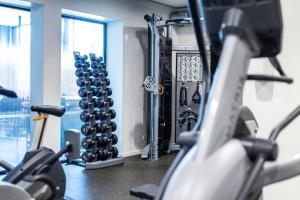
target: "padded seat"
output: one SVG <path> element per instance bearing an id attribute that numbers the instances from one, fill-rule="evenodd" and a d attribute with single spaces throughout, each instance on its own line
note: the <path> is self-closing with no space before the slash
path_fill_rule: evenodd
<path id="1" fill-rule="evenodd" d="M 66 110 L 65 107 L 55 106 L 45 105 L 41 105 L 43 106 L 33 106 L 31 107 L 31 111 L 41 113 L 47 114 L 55 116 L 60 117 L 64 114 Z"/>
<path id="2" fill-rule="evenodd" d="M 130 195 L 142 199 L 153 200 L 158 192 L 159 188 L 157 185 L 153 184 L 147 184 L 139 187 L 133 188 L 130 191 Z"/>
<path id="3" fill-rule="evenodd" d="M 6 96 L 12 98 L 17 98 L 17 96 L 15 92 L 11 90 L 8 90 L 4 88 L 1 86 L 0 87 L 0 95 Z"/>

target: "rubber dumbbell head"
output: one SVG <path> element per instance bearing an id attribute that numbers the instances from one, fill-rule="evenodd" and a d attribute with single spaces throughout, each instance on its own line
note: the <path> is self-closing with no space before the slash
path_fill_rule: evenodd
<path id="1" fill-rule="evenodd" d="M 113 145 L 117 144 L 118 140 L 118 138 L 116 134 L 112 134 L 111 137 L 112 145 Z"/>
<path id="2" fill-rule="evenodd" d="M 82 126 L 81 127 L 81 133 L 86 136 L 92 134 L 95 129 L 95 128 L 87 124 L 86 124 Z"/>
<path id="3" fill-rule="evenodd" d="M 109 113 L 112 120 L 113 119 L 116 117 L 116 113 L 115 110 L 111 109 L 108 111 L 108 115 Z"/>
<path id="4" fill-rule="evenodd" d="M 83 62 L 83 63 L 87 61 L 88 59 L 87 55 L 83 55 L 81 58 L 81 62 Z"/>
<path id="5" fill-rule="evenodd" d="M 80 113 L 80 119 L 84 122 L 86 122 L 90 120 L 91 116 L 89 112 L 84 111 Z"/>
<path id="6" fill-rule="evenodd" d="M 93 62 L 91 65 L 91 68 L 95 70 L 95 69 L 99 68 L 98 67 L 97 63 Z"/>
<path id="7" fill-rule="evenodd" d="M 97 98 L 95 101 L 95 105 L 94 103 L 95 107 L 102 108 L 104 107 L 105 103 L 105 101 L 101 98 Z"/>
<path id="8" fill-rule="evenodd" d="M 100 63 L 103 61 L 103 56 L 102 58 L 101 56 L 97 58 L 97 62 Z"/>
<path id="9" fill-rule="evenodd" d="M 106 85 L 107 86 L 111 85 L 110 84 L 110 79 L 107 78 L 105 79 Z"/>
<path id="10" fill-rule="evenodd" d="M 77 68 L 81 68 L 82 67 L 82 63 L 80 61 L 76 61 L 74 64 L 75 67 Z"/>
<path id="11" fill-rule="evenodd" d="M 75 62 L 76 61 L 80 61 L 81 58 L 79 54 L 77 53 L 72 55 L 74 55 Z"/>
<path id="12" fill-rule="evenodd" d="M 89 104 L 87 100 L 83 100 L 83 99 L 79 101 L 79 107 L 82 109 L 87 109 Z"/>
<path id="13" fill-rule="evenodd" d="M 89 91 L 88 91 L 84 88 L 80 88 L 78 92 L 78 95 L 83 98 L 88 96 Z"/>
<path id="14" fill-rule="evenodd" d="M 108 126 L 111 127 L 111 131 L 113 132 L 116 131 L 117 127 L 116 123 L 112 121 L 111 121 Z"/>
<path id="15" fill-rule="evenodd" d="M 111 96 L 112 94 L 112 89 L 108 87 L 104 90 L 107 92 L 108 96 Z"/>
<path id="16" fill-rule="evenodd" d="M 111 154 L 112 152 L 112 158 L 116 158 L 118 155 L 118 149 L 116 147 L 112 147 Z"/>
<path id="17" fill-rule="evenodd" d="M 109 107 L 112 107 L 114 104 L 114 102 L 112 98 L 108 98 L 107 100 L 109 104 Z"/>
<path id="18" fill-rule="evenodd" d="M 92 142 L 94 141 L 89 138 L 83 138 L 81 142 L 81 146 L 86 149 L 88 149 L 92 147 L 95 142 Z"/>

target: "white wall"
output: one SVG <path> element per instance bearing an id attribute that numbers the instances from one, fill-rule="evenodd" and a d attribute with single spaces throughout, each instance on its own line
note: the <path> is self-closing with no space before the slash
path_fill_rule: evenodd
<path id="1" fill-rule="evenodd" d="M 145 50 L 139 41 L 136 32 L 139 28 L 144 28 L 144 32 L 147 26 L 143 18 L 145 14 L 149 14 L 156 13 L 164 18 L 168 17 L 173 8 L 150 1 L 145 0 L 61 0 L 27 0 L 27 1 L 40 6 L 40 10 L 36 10 L 32 16 L 39 16 L 39 18 L 32 19 L 36 27 L 32 27 L 33 34 L 32 39 L 32 59 L 37 59 L 36 61 L 32 61 L 31 86 L 37 90 L 32 90 L 32 103 L 37 104 L 48 104 L 59 105 L 60 93 L 60 79 L 61 75 L 60 68 L 61 21 L 60 20 L 61 10 L 63 9 L 95 15 L 102 16 L 122 23 L 121 28 L 128 31 L 124 35 L 124 44 L 122 38 L 113 41 L 109 35 L 108 39 L 112 45 L 108 47 L 107 61 L 109 74 L 118 84 L 112 82 L 112 87 L 115 100 L 115 107 L 117 111 L 119 125 L 118 134 L 120 141 L 119 146 L 122 154 L 127 156 L 139 153 L 145 143 L 143 139 L 146 130 L 145 115 L 143 111 L 145 104 L 143 99 L 144 95 L 140 88 L 143 82 L 146 59 L 142 54 Z M 60 119 L 52 118 L 46 131 L 46 135 L 45 139 L 46 145 L 58 150 L 59 148 L 59 141 Z M 118 33 L 123 34 L 123 30 L 119 30 Z M 131 38 L 129 43 L 125 38 Z M 113 27 L 111 21 L 109 27 Z M 126 55 L 123 60 L 123 55 Z"/>
<path id="2" fill-rule="evenodd" d="M 299 93 L 300 87 L 300 75 L 299 58 L 300 52 L 299 48 L 300 42 L 300 34 L 299 19 L 300 15 L 299 11 L 300 7 L 300 2 L 296 0 L 286 0 L 282 2 L 284 21 L 284 29 L 283 50 L 279 57 L 279 59 L 284 69 L 288 75 L 294 78 L 294 84 L 290 85 L 282 84 L 279 83 L 263 85 L 258 83 L 247 83 L 243 102 L 251 108 L 259 123 L 259 136 L 266 136 L 276 124 L 300 103 L 300 97 Z M 300 152 L 300 136 L 299 132 L 300 128 L 300 118 L 288 126 L 279 138 L 280 152 L 279 159 L 284 160 L 289 158 L 295 154 Z M 300 186 L 300 178 L 296 178 L 291 180 L 268 187 L 265 190 L 265 200 L 271 200 L 294 199 L 300 199 L 299 184 Z M 257 71 L 267 71 L 271 74 L 269 64 L 264 61 L 253 61 L 250 69 L 252 72 Z M 277 75 L 274 71 L 273 73 Z"/>
<path id="3" fill-rule="evenodd" d="M 196 40 L 193 27 L 191 23 L 190 25 L 186 25 L 177 27 L 174 27 L 172 32 L 173 44 L 174 45 L 194 46 L 197 46 Z"/>
<path id="4" fill-rule="evenodd" d="M 147 113 L 147 93 L 142 86 L 145 78 L 145 74 L 147 74 L 147 68 L 142 66 L 148 66 L 148 28 L 143 28 L 125 27 L 124 30 L 124 66 L 128 67 L 123 71 L 124 75 L 124 95 L 123 120 L 124 130 L 127 130 L 126 136 L 124 132 L 123 137 L 127 137 L 127 141 L 124 145 L 124 149 L 126 149 L 126 152 L 124 152 L 124 156 L 128 156 L 141 153 L 141 148 L 142 150 L 146 143 L 146 135 L 148 134 L 147 123 L 149 113 Z"/>

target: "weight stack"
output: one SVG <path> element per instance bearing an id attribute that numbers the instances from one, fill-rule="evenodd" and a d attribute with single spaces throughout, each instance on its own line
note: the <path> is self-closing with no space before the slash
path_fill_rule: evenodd
<path id="1" fill-rule="evenodd" d="M 85 136 L 81 142 L 81 146 L 86 150 L 82 153 L 81 157 L 85 165 L 86 169 L 96 169 L 123 163 L 123 158 L 118 157 L 118 149 L 112 145 L 116 145 L 118 141 L 117 135 L 113 133 L 117 128 L 116 122 L 112 121 L 116 116 L 116 112 L 111 108 L 113 105 L 113 101 L 110 97 L 112 94 L 112 90 L 108 87 L 111 81 L 107 78 L 108 74 L 102 57 L 97 58 L 93 53 L 89 54 L 90 60 L 89 63 L 87 55 L 81 56 L 79 52 L 73 52 L 74 58 L 75 59 L 76 75 L 78 77 L 77 84 L 79 87 L 78 95 L 82 98 L 79 103 L 80 108 L 84 110 L 80 113 L 80 118 L 84 123 L 81 129 L 81 133 Z"/>

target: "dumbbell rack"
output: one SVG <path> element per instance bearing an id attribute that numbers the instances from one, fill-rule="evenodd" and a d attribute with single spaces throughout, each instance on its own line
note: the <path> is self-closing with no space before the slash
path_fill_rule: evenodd
<path id="1" fill-rule="evenodd" d="M 82 98 L 79 104 L 83 111 L 80 115 L 81 120 L 85 123 L 81 129 L 81 133 L 85 135 L 81 143 L 85 150 L 81 156 L 86 169 L 96 169 L 124 163 L 123 157 L 118 157 L 118 149 L 114 146 L 117 142 L 117 136 L 112 133 L 116 128 L 115 122 L 111 121 L 116 115 L 115 111 L 109 108 L 113 105 L 112 99 L 108 97 L 112 93 L 111 89 L 107 87 L 110 83 L 109 79 L 106 78 L 107 74 L 106 68 L 101 57 L 98 59 L 94 53 L 89 55 L 91 63 L 88 62 L 88 57 L 85 55 L 81 57 L 79 52 L 74 52 L 75 65 L 76 69 L 76 76 L 79 77 L 76 84 L 80 87 L 79 94 Z M 96 122 L 100 120 L 100 124 Z"/>

